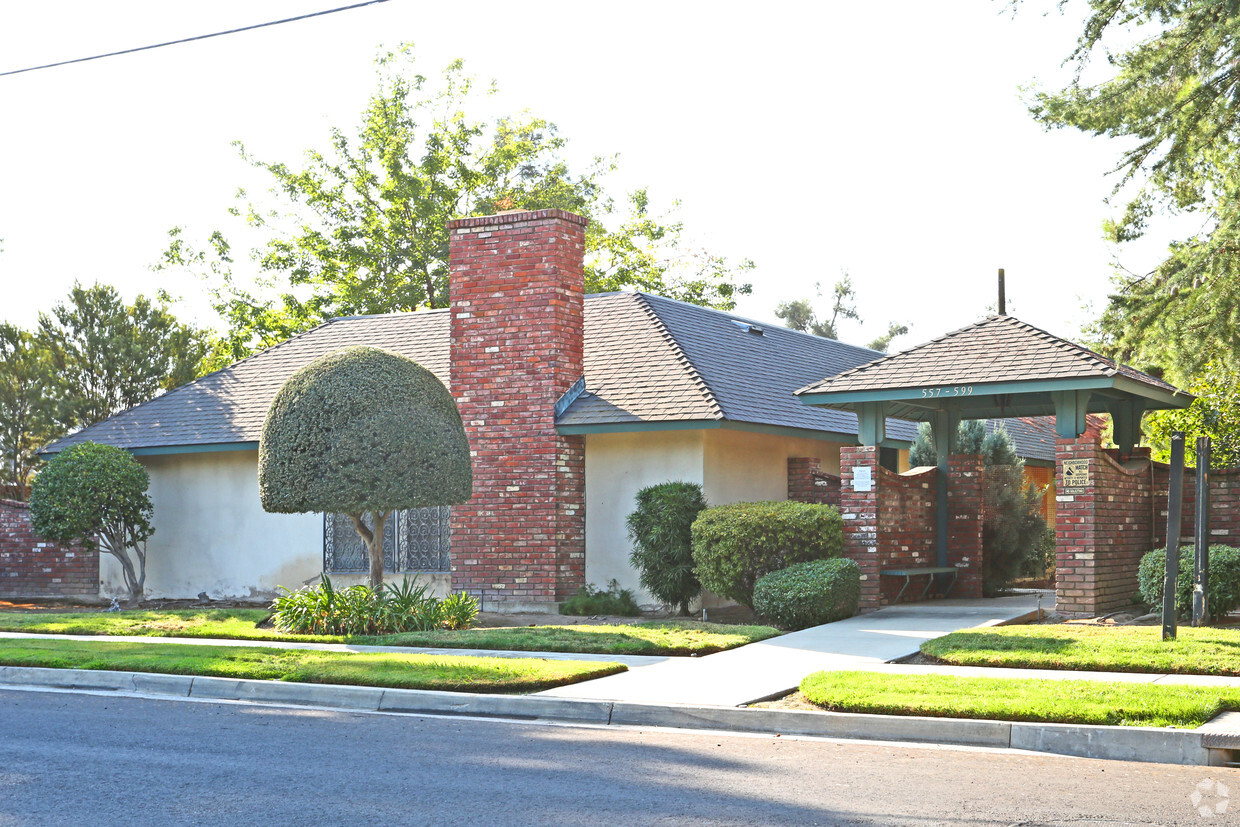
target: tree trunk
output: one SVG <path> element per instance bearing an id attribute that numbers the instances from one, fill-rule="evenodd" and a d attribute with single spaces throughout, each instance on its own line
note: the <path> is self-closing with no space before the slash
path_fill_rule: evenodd
<path id="1" fill-rule="evenodd" d="M 382 587 L 384 574 L 383 541 L 385 525 L 390 512 L 371 512 L 372 517 L 373 529 L 367 527 L 362 520 L 362 514 L 353 514 L 349 515 L 358 534 L 366 546 L 369 557 L 369 586 L 376 591 Z"/>

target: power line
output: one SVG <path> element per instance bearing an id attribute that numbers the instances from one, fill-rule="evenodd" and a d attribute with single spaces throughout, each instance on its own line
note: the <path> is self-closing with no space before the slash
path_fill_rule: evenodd
<path id="1" fill-rule="evenodd" d="M 359 3 L 258 24 L 139 47 L 86 57 L 52 63 L 15 70 L 0 72 L 0 77 L 51 68 L 154 49 L 262 28 L 355 9 L 388 1 L 386 0 L 368 0 Z"/>

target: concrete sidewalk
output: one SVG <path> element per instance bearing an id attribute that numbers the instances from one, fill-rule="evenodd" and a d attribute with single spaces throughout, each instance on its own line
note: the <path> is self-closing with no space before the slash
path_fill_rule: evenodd
<path id="1" fill-rule="evenodd" d="M 877 666 L 917 653 L 922 642 L 964 628 L 1005 623 L 1037 612 L 1038 594 L 1025 594 L 1013 597 L 973 600 L 948 600 L 899 605 L 864 615 L 815 627 L 700 658 L 679 658 L 612 676 L 553 689 L 537 694 L 550 697 L 622 701 L 647 704 L 676 704 L 739 706 L 792 691 L 805 676 L 815 671 L 853 669 Z M 1054 594 L 1042 594 L 1042 611 L 1054 609 Z"/>

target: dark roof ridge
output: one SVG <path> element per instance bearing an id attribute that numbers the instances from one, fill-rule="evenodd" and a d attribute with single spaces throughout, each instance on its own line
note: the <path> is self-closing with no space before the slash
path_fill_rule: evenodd
<path id="1" fill-rule="evenodd" d="M 720 404 L 711 389 L 666 325 L 649 304 L 650 295 L 634 291 L 635 301 L 656 327 L 659 334 L 672 351 L 678 361 L 702 396 L 708 407 L 715 415 L 716 420 L 726 418 Z"/>
<path id="2" fill-rule="evenodd" d="M 686 307 L 727 317 L 731 320 L 744 322 L 764 328 L 780 330 L 797 336 L 804 337 L 817 342 L 828 342 L 858 351 L 880 355 L 886 355 L 881 352 L 863 346 L 851 344 L 840 340 L 820 336 L 773 323 L 739 315 L 735 313 L 655 294 L 638 291 L 632 292 L 651 299 L 677 304 Z M 611 295 L 609 294 L 589 294 L 593 295 Z"/>
<path id="3" fill-rule="evenodd" d="M 162 400 L 178 392 L 211 378 L 232 370 L 237 366 L 280 348 L 321 328 L 328 326 L 337 319 L 332 318 L 273 345 L 256 352 L 224 367 L 195 378 L 156 396 L 112 414 L 79 430 L 64 435 L 42 447 L 38 453 L 46 451 L 70 436 L 76 436 L 105 423 L 118 416 L 137 410 L 158 400 Z"/>

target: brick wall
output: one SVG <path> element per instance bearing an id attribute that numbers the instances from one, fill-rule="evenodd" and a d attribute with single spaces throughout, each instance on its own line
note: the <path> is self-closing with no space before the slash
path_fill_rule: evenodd
<path id="1" fill-rule="evenodd" d="M 456 220 L 450 223 L 451 388 L 462 414 L 474 458 L 474 495 L 470 502 L 452 509 L 452 587 L 481 597 L 486 608 L 551 603 L 568 598 L 584 581 L 584 437 L 558 435 L 554 428 L 554 404 L 583 374 L 583 264 L 585 219 L 559 210 L 544 210 Z"/>
<path id="2" fill-rule="evenodd" d="M 32 531 L 27 504 L 20 502 L 0 499 L 0 598 L 98 598 L 100 578 L 98 553 L 75 546 L 64 548 L 42 540 Z"/>
<path id="3" fill-rule="evenodd" d="M 951 455 L 948 462 L 948 564 L 957 567 L 957 579 L 950 595 L 959 598 L 977 598 L 982 596 L 982 560 L 984 480 L 981 457 L 974 455 Z"/>
<path id="4" fill-rule="evenodd" d="M 1098 445 L 1095 435 L 1087 434 L 1075 440 L 1061 439 L 1057 442 L 1057 471 L 1056 570 L 1057 610 L 1067 614 L 1095 615 L 1126 608 L 1137 589 L 1136 573 L 1140 557 L 1155 546 L 1155 504 L 1151 494 L 1151 465 L 1147 462 L 1122 465 Z M 1064 489 L 1062 467 L 1065 460 L 1080 460 L 1088 463 L 1091 484 L 1078 492 Z"/>
<path id="5" fill-rule="evenodd" d="M 937 468 L 923 468 L 914 473 L 898 474 L 884 468 L 879 471 L 878 526 L 878 552 L 882 568 L 904 568 L 936 565 L 936 492 Z M 881 578 L 881 601 L 883 605 L 893 602 L 903 583 L 903 578 Z M 924 586 L 923 582 L 909 587 L 905 592 L 904 600 L 916 599 Z"/>
<path id="6" fill-rule="evenodd" d="M 840 510 L 843 517 L 844 535 L 844 555 L 858 563 L 861 570 L 861 591 L 859 608 L 862 612 L 875 610 L 881 606 L 880 560 L 878 552 L 877 519 L 880 481 L 878 449 L 873 446 L 845 446 L 840 448 L 841 490 Z M 853 491 L 853 479 L 857 467 L 869 467 L 874 484 L 870 492 Z"/>
<path id="7" fill-rule="evenodd" d="M 840 497 L 841 480 L 839 476 L 829 474 L 820 470 L 819 459 L 810 457 L 790 457 L 787 462 L 788 487 L 787 500 L 817 504 L 827 504 L 839 508 L 841 502 Z"/>

